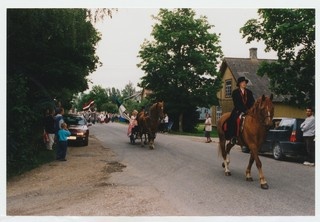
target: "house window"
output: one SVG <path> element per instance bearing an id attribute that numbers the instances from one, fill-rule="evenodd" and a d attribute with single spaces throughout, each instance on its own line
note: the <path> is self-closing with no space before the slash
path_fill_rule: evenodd
<path id="1" fill-rule="evenodd" d="M 221 118 L 222 114 L 222 107 L 220 106 L 216 106 L 216 121 L 217 123 L 220 118 Z"/>
<path id="2" fill-rule="evenodd" d="M 231 86 L 232 81 L 230 80 L 226 80 L 225 83 L 225 97 L 231 97 L 232 93 L 232 84 Z"/>

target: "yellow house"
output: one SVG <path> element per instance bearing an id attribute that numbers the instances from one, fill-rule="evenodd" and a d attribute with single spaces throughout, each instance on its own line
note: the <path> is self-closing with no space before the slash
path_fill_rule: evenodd
<path id="1" fill-rule="evenodd" d="M 220 73 L 222 73 L 222 87 L 217 96 L 219 100 L 219 106 L 212 107 L 212 117 L 213 125 L 217 126 L 216 125 L 217 121 L 221 116 L 224 112 L 230 112 L 233 108 L 233 103 L 231 95 L 233 90 L 237 88 L 236 84 L 237 80 L 240 76 L 246 77 L 249 81 L 247 87 L 253 92 L 255 99 L 263 95 L 270 96 L 271 92 L 269 89 L 269 80 L 267 76 L 261 77 L 257 75 L 257 71 L 261 62 L 273 62 L 277 60 L 265 59 L 257 59 L 257 48 L 249 48 L 249 58 L 234 58 L 226 57 L 224 58 L 220 68 Z M 305 111 L 296 107 L 290 106 L 282 102 L 286 99 L 282 96 L 277 95 L 273 92 L 274 98 L 273 102 L 275 109 L 275 117 L 296 117 L 305 118 Z"/>

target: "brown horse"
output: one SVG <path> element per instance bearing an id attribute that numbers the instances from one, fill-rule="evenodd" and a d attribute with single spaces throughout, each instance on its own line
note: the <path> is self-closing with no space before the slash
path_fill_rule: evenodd
<path id="1" fill-rule="evenodd" d="M 252 107 L 248 112 L 241 126 L 241 131 L 239 135 L 237 144 L 241 146 L 246 145 L 250 150 L 250 158 L 249 163 L 246 170 L 246 181 L 253 181 L 251 174 L 251 168 L 254 161 L 256 161 L 256 165 L 259 171 L 260 183 L 262 189 L 267 189 L 269 187 L 262 171 L 262 165 L 258 155 L 258 152 L 261 146 L 265 139 L 268 128 L 272 125 L 272 121 L 274 113 L 274 109 L 272 101 L 273 95 L 269 97 L 263 96 L 259 97 Z M 232 175 L 229 169 L 230 157 L 230 150 L 234 145 L 230 143 L 226 144 L 225 134 L 224 129 L 224 124 L 230 116 L 231 112 L 229 112 L 222 115 L 218 122 L 217 128 L 219 137 L 220 147 L 224 161 L 222 165 L 224 167 L 226 176 Z"/>
<path id="2" fill-rule="evenodd" d="M 137 115 L 137 119 L 140 132 L 139 132 L 141 140 L 141 146 L 145 146 L 143 145 L 146 144 L 146 140 L 143 144 L 142 139 L 143 135 L 147 135 L 148 137 L 149 147 L 150 149 L 154 149 L 154 140 L 156 137 L 156 133 L 158 129 L 160 123 L 160 119 L 163 119 L 164 116 L 163 111 L 164 106 L 164 102 L 158 102 L 153 104 L 150 108 L 149 113 L 147 114 L 143 111 L 142 111 Z"/>

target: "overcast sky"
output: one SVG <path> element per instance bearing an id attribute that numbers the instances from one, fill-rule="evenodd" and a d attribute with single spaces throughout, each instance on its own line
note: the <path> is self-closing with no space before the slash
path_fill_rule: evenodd
<path id="1" fill-rule="evenodd" d="M 135 87 L 145 73 L 136 66 L 140 61 L 137 56 L 144 39 L 151 39 L 150 35 L 152 30 L 152 27 L 155 23 L 151 16 L 159 13 L 159 8 L 150 9 L 142 8 L 119 8 L 117 12 L 113 12 L 113 19 L 107 18 L 96 26 L 102 34 L 102 39 L 99 43 L 97 51 L 103 66 L 98 68 L 96 72 L 92 73 L 89 78 L 94 83 L 89 85 L 100 85 L 104 88 L 109 88 L 114 87 L 118 89 L 123 89 L 125 85 L 131 81 Z M 209 24 L 214 25 L 213 32 L 217 33 L 221 33 L 220 44 L 225 57 L 238 57 L 245 58 L 249 57 L 249 48 L 254 47 L 258 48 L 258 58 L 276 58 L 276 52 L 264 53 L 265 46 L 263 42 L 246 44 L 239 31 L 246 21 L 252 18 L 258 18 L 257 9 L 227 9 L 207 8 L 205 9 L 195 9 L 198 16 L 202 15 L 207 16 Z"/>

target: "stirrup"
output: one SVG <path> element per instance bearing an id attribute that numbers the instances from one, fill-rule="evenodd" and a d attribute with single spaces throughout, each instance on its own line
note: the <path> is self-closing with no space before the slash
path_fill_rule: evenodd
<path id="1" fill-rule="evenodd" d="M 234 145 L 237 144 L 237 139 L 238 138 L 235 137 L 231 138 L 230 143 L 230 144 Z"/>

